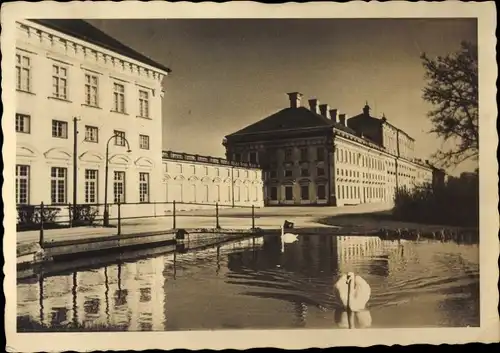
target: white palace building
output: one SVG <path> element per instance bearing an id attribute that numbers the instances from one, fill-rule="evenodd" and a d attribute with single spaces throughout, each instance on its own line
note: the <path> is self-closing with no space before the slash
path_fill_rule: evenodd
<path id="1" fill-rule="evenodd" d="M 62 205 L 70 203 L 104 204 L 106 150 L 108 146 L 108 203 L 138 203 L 129 209 L 136 215 L 152 212 L 151 202 L 186 202 L 198 204 L 178 208 L 202 207 L 203 203 L 233 205 L 263 205 L 261 170 L 247 163 L 230 163 L 224 159 L 189 155 L 172 152 L 162 152 L 162 80 L 170 73 L 170 69 L 159 64 L 119 42 L 82 20 L 25 20 L 17 22 L 16 59 L 16 109 L 15 124 L 17 141 L 16 152 L 16 204 L 31 204 Z M 162 213 L 160 206 L 154 210 Z"/>
<path id="2" fill-rule="evenodd" d="M 62 205 L 72 203 L 101 204 L 105 203 L 106 155 L 108 159 L 108 203 L 133 203 L 129 210 L 135 215 L 170 212 L 172 206 L 157 204 L 176 201 L 181 209 L 199 208 L 217 203 L 225 207 L 312 204 L 337 205 L 387 201 L 393 197 L 395 187 L 433 181 L 433 168 L 413 158 L 413 139 L 386 120 L 370 117 L 368 106 L 360 116 L 346 120 L 345 116 L 312 99 L 310 110 L 300 106 L 300 93 L 289 94 L 291 106 L 226 138 L 227 159 L 162 150 L 162 80 L 170 73 L 170 69 L 146 57 L 112 38 L 83 20 L 59 20 L 23 20 L 17 22 L 16 59 L 16 205 L 31 204 Z"/>

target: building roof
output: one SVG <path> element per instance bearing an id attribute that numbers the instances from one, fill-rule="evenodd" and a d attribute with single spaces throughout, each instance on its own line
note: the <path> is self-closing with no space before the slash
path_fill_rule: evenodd
<path id="1" fill-rule="evenodd" d="M 334 127 L 357 136 L 355 131 L 346 126 L 326 118 L 304 107 L 299 107 L 297 108 L 286 108 L 275 113 L 232 134 L 225 136 L 228 138 L 235 136 L 281 131 L 314 128 L 330 128 Z"/>
<path id="2" fill-rule="evenodd" d="M 127 46 L 110 36 L 83 20 L 79 19 L 30 19 L 28 20 L 38 24 L 63 33 L 112 51 L 151 66 L 157 69 L 170 73 L 170 69 L 163 65 L 158 63 L 142 54 Z"/>
<path id="3" fill-rule="evenodd" d="M 349 120 L 352 124 L 353 123 L 357 121 L 363 121 L 363 123 L 368 122 L 380 125 L 384 124 L 384 123 L 390 126 L 406 136 L 412 140 L 414 140 L 411 136 L 404 131 L 392 124 L 388 122 L 385 116 L 381 118 L 374 117 L 369 114 L 369 108 L 366 104 L 365 109 L 368 108 L 368 110 L 350 118 Z"/>

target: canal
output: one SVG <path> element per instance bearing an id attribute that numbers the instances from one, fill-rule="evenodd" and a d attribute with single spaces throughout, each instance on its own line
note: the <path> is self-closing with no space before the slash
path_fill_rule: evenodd
<path id="1" fill-rule="evenodd" d="M 364 328 L 456 327 L 479 326 L 479 249 L 477 244 L 430 241 L 409 242 L 383 241 L 376 237 L 312 235 L 303 235 L 294 243 L 284 244 L 279 236 L 267 236 L 235 241 L 196 251 L 180 252 L 171 247 L 137 255 L 116 257 L 86 266 L 65 263 L 35 278 L 19 279 L 17 287 L 17 319 L 18 331 L 72 330 L 81 331 L 101 330 L 156 331 L 221 329 L 340 328 Z M 332 289 L 339 274 L 352 271 L 363 277 L 371 286 L 372 294 L 366 310 L 349 319 L 346 312 L 340 309 Z"/>

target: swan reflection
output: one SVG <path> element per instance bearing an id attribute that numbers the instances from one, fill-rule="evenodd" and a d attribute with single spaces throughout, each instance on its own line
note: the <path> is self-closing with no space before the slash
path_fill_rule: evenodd
<path id="1" fill-rule="evenodd" d="M 361 311 L 356 312 L 348 311 L 341 309 L 336 309 L 334 315 L 334 320 L 337 325 L 341 328 L 353 329 L 358 328 L 369 328 L 372 324 L 372 318 L 369 310 L 366 309 Z"/>

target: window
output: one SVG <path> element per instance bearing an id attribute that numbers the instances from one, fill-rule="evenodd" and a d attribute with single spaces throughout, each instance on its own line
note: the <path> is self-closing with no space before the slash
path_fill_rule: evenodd
<path id="1" fill-rule="evenodd" d="M 216 197 L 216 201 L 219 202 L 221 201 L 220 196 L 220 187 L 219 185 L 215 185 L 215 191 Z"/>
<path id="2" fill-rule="evenodd" d="M 284 172 L 285 177 L 292 177 L 293 175 L 293 173 L 291 169 L 286 169 Z"/>
<path id="3" fill-rule="evenodd" d="M 305 168 L 302 168 L 301 171 L 301 175 L 302 177 L 306 177 L 309 176 L 309 169 Z"/>
<path id="4" fill-rule="evenodd" d="M 208 175 L 209 173 L 208 167 L 206 166 L 205 165 L 204 170 L 205 175 Z"/>
<path id="5" fill-rule="evenodd" d="M 203 202 L 208 202 L 209 200 L 209 187 L 208 185 L 204 185 L 204 189 Z"/>
<path id="6" fill-rule="evenodd" d="M 54 204 L 62 204 L 66 203 L 67 184 L 67 169 L 58 167 L 51 167 L 51 202 Z"/>
<path id="7" fill-rule="evenodd" d="M 97 75 L 87 74 L 85 74 L 85 104 L 89 105 L 90 106 L 98 107 L 98 79 Z"/>
<path id="8" fill-rule="evenodd" d="M 196 197 L 197 192 L 196 191 L 196 186 L 197 185 L 193 184 L 191 186 L 191 202 L 196 202 L 197 198 Z"/>
<path id="9" fill-rule="evenodd" d="M 325 185 L 318 185 L 317 190 L 317 195 L 318 199 L 322 200 L 326 199 L 326 190 Z"/>
<path id="10" fill-rule="evenodd" d="M 286 186 L 285 189 L 285 198 L 288 202 L 289 201 L 293 200 L 293 187 L 291 186 Z"/>
<path id="11" fill-rule="evenodd" d="M 67 132 L 68 134 L 68 126 L 67 122 L 56 120 L 52 120 L 52 137 L 61 138 L 67 139 L 68 137 Z"/>
<path id="12" fill-rule="evenodd" d="M 31 118 L 29 115 L 21 114 L 16 114 L 16 118 L 15 122 L 16 132 L 26 133 L 30 134 L 30 122 Z"/>
<path id="13" fill-rule="evenodd" d="M 303 147 L 305 148 L 301 148 L 300 153 L 301 162 L 302 161 L 307 161 L 308 159 L 308 151 L 307 147 Z"/>
<path id="14" fill-rule="evenodd" d="M 324 176 L 325 174 L 325 169 L 322 167 L 318 167 L 317 170 L 317 176 Z"/>
<path id="15" fill-rule="evenodd" d="M 125 87 L 123 84 L 115 83 L 113 85 L 113 90 L 114 104 L 113 111 L 121 113 L 125 113 Z"/>
<path id="16" fill-rule="evenodd" d="M 149 95 L 148 91 L 143 90 L 139 90 L 139 116 L 145 118 L 149 118 Z"/>
<path id="17" fill-rule="evenodd" d="M 304 200 L 308 200 L 309 198 L 309 187 L 308 185 L 305 185 L 301 186 L 301 199 Z"/>
<path id="18" fill-rule="evenodd" d="M 116 130 L 114 130 L 115 140 L 115 145 L 118 146 L 125 146 L 125 132 Z"/>
<path id="19" fill-rule="evenodd" d="M 121 171 L 115 171 L 114 174 L 113 194 L 114 196 L 114 203 L 119 203 L 117 202 L 124 203 L 125 201 L 125 172 Z"/>
<path id="20" fill-rule="evenodd" d="M 98 198 L 97 199 L 98 185 L 98 170 L 85 169 L 85 202 L 88 203 L 96 203 Z"/>
<path id="21" fill-rule="evenodd" d="M 249 162 L 253 164 L 257 164 L 257 153 L 255 152 L 250 152 L 249 155 Z"/>
<path id="22" fill-rule="evenodd" d="M 29 175 L 30 167 L 25 165 L 16 165 L 16 204 L 29 204 Z"/>
<path id="23" fill-rule="evenodd" d="M 31 61 L 30 57 L 20 54 L 16 54 L 16 89 L 27 92 L 31 92 Z"/>
<path id="24" fill-rule="evenodd" d="M 277 171 L 275 170 L 271 170 L 270 173 L 270 178 L 277 178 Z"/>
<path id="25" fill-rule="evenodd" d="M 274 186 L 270 188 L 270 199 L 274 201 L 278 199 L 277 187 Z"/>
<path id="26" fill-rule="evenodd" d="M 323 147 L 318 147 L 317 150 L 317 160 L 320 161 L 324 161 L 325 159 L 325 151 Z"/>
<path id="27" fill-rule="evenodd" d="M 286 149 L 285 152 L 285 161 L 289 162 L 290 161 L 292 160 L 292 150 L 290 149 Z"/>
<path id="28" fill-rule="evenodd" d="M 191 173 L 192 175 L 196 175 L 196 167 L 193 165 L 190 166 Z"/>
<path id="29" fill-rule="evenodd" d="M 219 177 L 220 176 L 220 172 L 219 168 L 215 168 L 215 176 Z"/>
<path id="30" fill-rule="evenodd" d="M 140 149 L 150 150 L 149 149 L 149 136 L 145 135 L 139 135 Z"/>
<path id="31" fill-rule="evenodd" d="M 234 200 L 239 202 L 240 200 L 240 188 L 239 186 L 235 186 L 234 189 Z"/>
<path id="32" fill-rule="evenodd" d="M 140 174 L 139 172 L 139 200 L 141 203 L 145 203 L 149 202 L 149 173 L 145 173 L 141 172 Z"/>
<path id="33" fill-rule="evenodd" d="M 98 141 L 98 129 L 97 127 L 85 125 L 85 141 L 89 142 L 93 142 L 97 143 Z"/>
<path id="34" fill-rule="evenodd" d="M 242 161 L 241 160 L 241 154 L 239 153 L 235 153 L 234 156 L 234 160 L 238 162 Z"/>
<path id="35" fill-rule="evenodd" d="M 53 65 L 53 72 L 52 76 L 53 82 L 53 91 L 52 93 L 53 97 L 66 100 L 67 98 L 67 68 L 59 65 Z"/>

